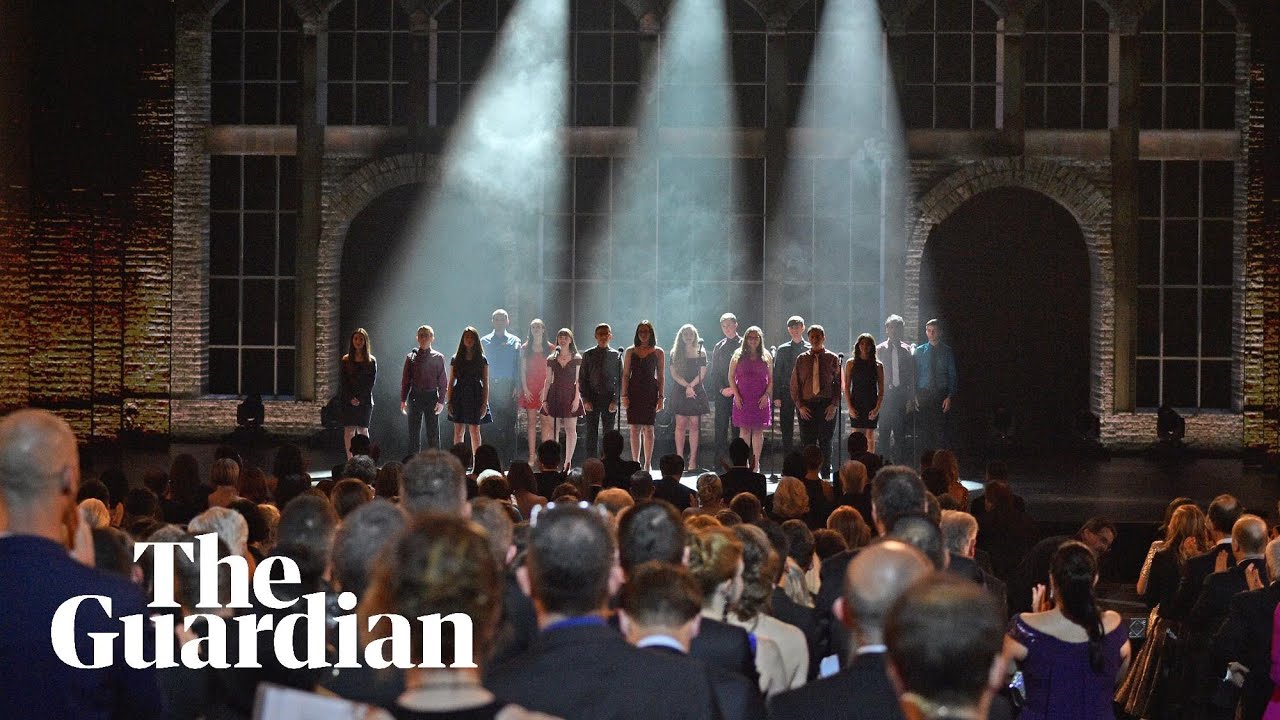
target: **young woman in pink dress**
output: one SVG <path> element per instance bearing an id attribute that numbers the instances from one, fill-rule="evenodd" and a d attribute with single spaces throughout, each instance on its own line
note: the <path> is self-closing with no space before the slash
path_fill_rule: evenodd
<path id="1" fill-rule="evenodd" d="M 547 369 L 546 357 L 551 353 L 555 346 L 546 339 L 545 326 L 544 321 L 535 318 L 530 324 L 528 333 L 520 351 L 521 394 L 519 405 L 526 413 L 529 461 L 532 466 L 536 461 L 536 448 L 539 442 L 539 425 L 542 440 L 553 438 L 553 427 L 551 418 L 539 416 L 542 405 L 541 395 L 546 381 Z"/>
<path id="2" fill-rule="evenodd" d="M 763 442 L 764 429 L 771 425 L 772 409 L 770 403 L 772 396 L 772 358 L 765 348 L 761 328 L 752 325 L 744 334 L 742 345 L 734 354 L 730 364 L 728 382 L 734 397 L 732 415 L 733 424 L 741 430 L 743 436 L 750 444 L 755 461 L 755 467 L 760 467 L 760 458 Z"/>
<path id="3" fill-rule="evenodd" d="M 584 412 L 578 381 L 582 359 L 576 348 L 571 329 L 563 328 L 557 332 L 555 348 L 546 361 L 547 375 L 541 396 L 542 404 L 541 413 L 564 430 L 566 436 L 564 462 L 565 472 L 571 467 L 577 439 L 577 420 Z M 553 426 L 550 439 L 558 439 L 558 428 Z"/>

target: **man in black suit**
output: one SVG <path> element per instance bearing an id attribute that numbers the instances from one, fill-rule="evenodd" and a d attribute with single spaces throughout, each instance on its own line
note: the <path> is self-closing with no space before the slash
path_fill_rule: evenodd
<path id="1" fill-rule="evenodd" d="M 789 386 L 791 377 L 797 357 L 811 348 L 805 337 L 805 319 L 797 315 L 789 317 L 786 327 L 791 341 L 778 346 L 774 355 L 773 377 L 774 407 L 779 409 L 779 428 L 784 456 L 792 451 L 794 438 L 794 424 L 796 413 L 796 408 L 790 396 Z"/>
<path id="2" fill-rule="evenodd" d="M 1203 587 L 1205 578 L 1214 572 L 1220 556 L 1224 556 L 1228 567 L 1234 566 L 1235 560 L 1231 552 L 1231 539 L 1229 534 L 1235 523 L 1243 513 L 1243 508 L 1236 498 L 1226 493 L 1215 498 L 1209 505 L 1207 516 L 1211 537 L 1216 545 L 1207 552 L 1187 560 L 1183 574 L 1169 612 L 1164 614 L 1171 619 L 1182 620 L 1188 617 Z"/>
<path id="3" fill-rule="evenodd" d="M 611 327 L 606 323 L 601 323 L 596 326 L 594 333 L 597 345 L 583 352 L 579 373 L 579 385 L 585 416 L 586 426 L 582 445 L 585 449 L 585 457 L 600 457 L 599 433 L 615 429 L 621 384 L 621 352 L 609 346 L 612 336 Z"/>
<path id="4" fill-rule="evenodd" d="M 1264 551 L 1270 584 L 1235 595 L 1231 600 L 1226 618 L 1213 639 L 1211 649 L 1215 667 L 1224 668 L 1233 662 L 1247 668 L 1240 697 L 1240 720 L 1259 720 L 1264 713 L 1274 687 L 1270 677 L 1274 612 L 1280 601 L 1280 539 L 1269 542 Z M 1254 574 L 1256 579 L 1250 582 L 1250 588 L 1261 581 L 1261 575 Z"/>
<path id="5" fill-rule="evenodd" d="M 751 466 L 752 460 L 750 445 L 741 438 L 736 438 L 730 442 L 728 453 L 731 466 L 721 476 L 723 490 L 722 494 L 727 502 L 741 492 L 749 492 L 756 496 L 763 506 L 766 500 L 767 487 L 765 476 L 757 471 Z"/>
<path id="6" fill-rule="evenodd" d="M 660 457 L 659 464 L 661 478 L 654 482 L 654 498 L 664 500 L 670 503 L 682 512 L 689 507 L 698 507 L 698 502 L 697 492 L 681 484 L 680 479 L 684 469 L 684 459 L 678 454 L 668 454 Z"/>
<path id="7" fill-rule="evenodd" d="M 629 577 L 633 570 L 643 563 L 655 560 L 673 565 L 681 566 L 685 564 L 686 533 L 680 514 L 668 502 L 653 500 L 638 503 L 620 516 L 618 528 L 619 560 L 624 576 Z M 703 618 L 699 634 L 691 641 L 690 654 L 710 664 L 741 675 L 753 686 L 758 687 L 758 675 L 749 637 L 743 629 L 726 623 Z"/>
<path id="8" fill-rule="evenodd" d="M 554 501 L 554 489 L 566 480 L 566 476 L 560 470 L 561 466 L 562 454 L 559 443 L 555 439 L 543 440 L 538 446 L 537 451 L 539 468 L 535 475 L 537 493 L 549 501 Z"/>
<path id="9" fill-rule="evenodd" d="M 698 584 L 686 568 L 656 561 L 649 561 L 634 569 L 621 593 L 619 612 L 621 630 L 629 642 L 638 647 L 679 659 L 687 665 L 689 674 L 709 673 L 715 690 L 718 707 L 725 718 L 756 720 L 764 718 L 765 712 L 759 689 L 742 676 L 688 656 L 690 643 L 700 630 L 702 598 Z"/>
<path id="10" fill-rule="evenodd" d="M 1107 553 L 1115 539 L 1115 526 L 1109 520 L 1099 517 L 1087 519 L 1075 536 L 1051 536 L 1040 541 L 1027 553 L 1019 564 L 1007 577 L 1008 611 L 1013 614 L 1031 611 L 1031 593 L 1036 585 L 1049 585 L 1049 567 L 1052 556 L 1063 543 L 1072 540 L 1081 542 L 1090 548 L 1099 560 Z"/>
<path id="11" fill-rule="evenodd" d="M 533 598 L 541 634 L 532 650 L 491 670 L 485 684 L 498 698 L 569 720 L 605 717 L 624 719 L 671 718 L 715 718 L 719 714 L 709 674 L 690 672 L 687 662 L 630 646 L 605 620 L 609 596 L 621 585 L 622 573 L 615 561 L 615 548 L 611 532 L 598 514 L 574 506 L 541 513 L 530 533 L 527 562 L 518 572 L 521 584 Z"/>
<path id="12" fill-rule="evenodd" d="M 932 572 L 932 564 L 922 553 L 904 543 L 889 540 L 864 548 L 848 565 L 846 574 L 840 584 L 842 593 L 835 603 L 834 611 L 843 628 L 852 635 L 851 644 L 855 649 L 844 668 L 834 675 L 773 697 L 769 703 L 770 715 L 781 718 L 857 718 L 869 720 L 895 720 L 903 717 L 893 688 L 886 674 L 883 623 L 891 607 L 907 587 Z"/>
<path id="13" fill-rule="evenodd" d="M 726 312 L 720 318 L 720 324 L 724 337 L 715 344 L 710 355 L 705 384 L 711 398 L 714 409 L 714 448 L 717 464 L 727 451 L 727 444 L 731 438 L 738 437 L 739 429 L 731 424 L 731 418 L 733 403 L 733 394 L 728 382 L 728 373 L 733 354 L 741 347 L 742 339 L 737 333 L 738 321 L 733 313 Z"/>
<path id="14" fill-rule="evenodd" d="M 997 598 L 997 604 L 1003 618 L 1007 618 L 1007 588 L 1004 582 L 982 568 L 974 558 L 978 528 L 977 520 L 967 512 L 944 510 L 941 515 L 940 527 L 945 545 L 949 555 L 948 571 L 958 576 L 968 579 L 985 588 Z"/>
<path id="15" fill-rule="evenodd" d="M 119 618 L 132 615 L 148 616 L 146 601 L 138 587 L 125 578 L 94 569 L 93 540 L 89 527 L 79 520 L 76 501 L 81 477 L 76 437 L 69 424 L 48 411 L 25 409 L 13 412 L 0 421 L 0 506 L 8 516 L 4 534 L 0 536 L 0 681 L 0 715 L 35 719 L 76 718 L 150 719 L 162 716 L 161 699 L 154 669 L 134 669 L 125 664 L 125 644 Z M 96 668 L 75 668 L 60 656 L 50 635 L 53 618 L 67 600 L 92 594 L 111 604 L 110 615 L 95 601 L 82 602 L 75 614 L 70 648 L 79 663 L 96 665 L 100 644 L 108 648 L 112 661 Z M 153 633 L 143 632 L 142 657 L 154 657 Z"/>
<path id="16" fill-rule="evenodd" d="M 1190 706 L 1197 717 L 1208 718 L 1221 717 L 1230 718 L 1234 713 L 1216 705 L 1212 700 L 1225 669 L 1214 662 L 1211 646 L 1212 639 L 1226 617 L 1232 597 L 1249 589 L 1246 572 L 1257 573 L 1265 583 L 1267 571 L 1262 553 L 1267 540 L 1267 526 L 1259 516 L 1246 514 L 1241 516 L 1233 525 L 1231 535 L 1231 556 L 1235 561 L 1234 567 L 1227 567 L 1226 554 L 1220 554 L 1214 572 L 1205 578 L 1201 591 L 1184 624 L 1188 652 L 1183 661 L 1194 669 L 1195 677 L 1187 684 L 1192 691 Z"/>

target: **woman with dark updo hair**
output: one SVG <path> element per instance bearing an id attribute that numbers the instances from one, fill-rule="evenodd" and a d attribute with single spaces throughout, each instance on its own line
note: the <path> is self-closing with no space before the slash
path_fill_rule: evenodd
<path id="1" fill-rule="evenodd" d="M 1005 640 L 1004 655 L 1023 672 L 1027 700 L 1019 718 L 1026 720 L 1069 718 L 1081 720 L 1114 720 L 1113 695 L 1116 684 L 1125 674 L 1131 654 L 1127 631 L 1118 612 L 1099 610 L 1094 592 L 1098 576 L 1096 556 L 1082 543 L 1070 541 L 1059 547 L 1050 561 L 1050 587 L 1035 586 L 1032 606 L 1040 611 L 1018 614 L 1013 620 Z"/>

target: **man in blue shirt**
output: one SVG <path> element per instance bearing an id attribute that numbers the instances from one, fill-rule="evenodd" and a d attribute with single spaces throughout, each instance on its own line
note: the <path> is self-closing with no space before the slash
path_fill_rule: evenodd
<path id="1" fill-rule="evenodd" d="M 489 394 L 489 404 L 493 419 L 492 427 L 497 437 L 490 442 L 509 463 L 513 459 L 515 451 L 516 424 L 518 419 L 517 402 L 521 390 L 519 379 L 519 352 L 521 344 L 518 338 L 506 332 L 510 322 L 508 313 L 503 309 L 496 309 L 491 316 L 493 331 L 481 338 L 482 349 L 488 362 Z"/>
<path id="2" fill-rule="evenodd" d="M 949 440 L 947 422 L 957 388 L 957 374 L 954 353 L 951 347 L 942 343 L 942 329 L 939 319 L 931 319 L 926 323 L 925 330 L 928 341 L 916 347 L 914 354 L 916 366 L 916 399 L 918 404 L 917 423 L 917 447 L 919 451 L 947 448 Z"/>
<path id="3" fill-rule="evenodd" d="M 35 719 L 142 720 L 161 717 L 161 698 L 153 669 L 131 669 L 125 664 L 123 628 L 118 618 L 148 612 L 142 592 L 126 579 L 94 569 L 91 532 L 79 520 L 76 501 L 80 477 L 76 437 L 65 421 L 46 411 L 26 409 L 11 413 L 0 421 L 0 492 L 7 515 L 6 531 L 0 535 L 0 671 L 0 717 Z M 53 617 L 65 601 L 85 594 L 110 600 L 110 617 L 99 600 L 84 601 L 76 608 L 73 634 L 76 659 L 82 665 L 95 665 L 98 644 L 110 647 L 112 662 L 95 669 L 73 667 L 56 653 L 51 635 Z M 155 658 L 150 627 L 143 635 L 143 658 Z M 74 538 L 75 558 L 68 551 L 69 538 Z M 99 633 L 114 633 L 116 637 L 93 637 Z"/>

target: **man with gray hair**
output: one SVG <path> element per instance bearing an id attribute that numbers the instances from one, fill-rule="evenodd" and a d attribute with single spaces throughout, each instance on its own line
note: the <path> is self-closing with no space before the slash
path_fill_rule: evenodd
<path id="1" fill-rule="evenodd" d="M 1240 718 L 1254 720 L 1262 717 L 1274 688 L 1271 678 L 1271 665 L 1273 618 L 1280 601 L 1280 537 L 1269 542 L 1264 551 L 1266 575 L 1255 569 L 1245 571 L 1250 590 L 1231 597 L 1226 619 L 1214 637 L 1211 648 L 1214 669 L 1230 668 L 1238 679 L 1243 675 L 1240 699 Z M 1266 583 L 1265 576 L 1272 578 L 1271 583 Z"/>
<path id="2" fill-rule="evenodd" d="M 339 591 L 354 593 L 358 598 L 362 598 L 370 580 L 375 562 L 384 547 L 403 530 L 407 522 L 404 512 L 396 505 L 384 499 L 375 499 L 356 508 L 344 518 L 334 537 L 331 559 L 332 577 Z"/>
<path id="3" fill-rule="evenodd" d="M 943 510 L 941 514 L 940 526 L 945 546 L 949 555 L 948 572 L 970 580 L 985 588 L 996 597 L 998 606 L 1003 617 L 1007 617 L 1007 588 L 1003 582 L 980 566 L 974 559 L 978 526 L 976 518 L 967 512 L 948 510 Z"/>
<path id="4" fill-rule="evenodd" d="M 469 517 L 470 511 L 466 495 L 466 472 L 459 460 L 447 451 L 431 449 L 417 454 L 404 466 L 400 492 L 401 504 L 410 515 L 428 511 L 464 517 Z"/>
<path id="5" fill-rule="evenodd" d="M 142 592 L 130 580 L 93 569 L 92 537 L 87 525 L 80 525 L 76 502 L 81 475 L 76 438 L 68 423 L 46 410 L 22 409 L 0 419 L 0 495 L 8 523 L 0 539 L 0 676 L 0 708 L 7 708 L 6 716 L 29 718 L 160 718 L 161 700 L 153 669 L 132 669 L 125 664 L 124 637 L 117 617 L 149 614 Z M 54 615 L 67 600 L 84 595 L 99 596 L 110 603 L 110 615 L 95 601 L 81 603 L 74 616 L 73 647 L 78 663 L 95 665 L 97 638 L 110 637 L 112 663 L 102 668 L 74 668 L 55 652 L 51 631 Z M 154 657 L 153 633 L 143 633 L 143 657 Z M 75 558 L 68 552 L 69 546 L 77 551 Z"/>
<path id="6" fill-rule="evenodd" d="M 909 586 L 932 571 L 932 562 L 915 548 L 897 540 L 886 540 L 862 549 L 848 565 L 841 596 L 835 601 L 834 614 L 851 636 L 851 647 L 855 648 L 845 667 L 835 674 L 794 690 L 776 695 L 769 702 L 770 716 L 784 718 L 846 718 L 857 717 L 900 718 L 897 696 L 886 675 L 885 648 L 883 638 L 884 622 L 892 605 Z"/>

